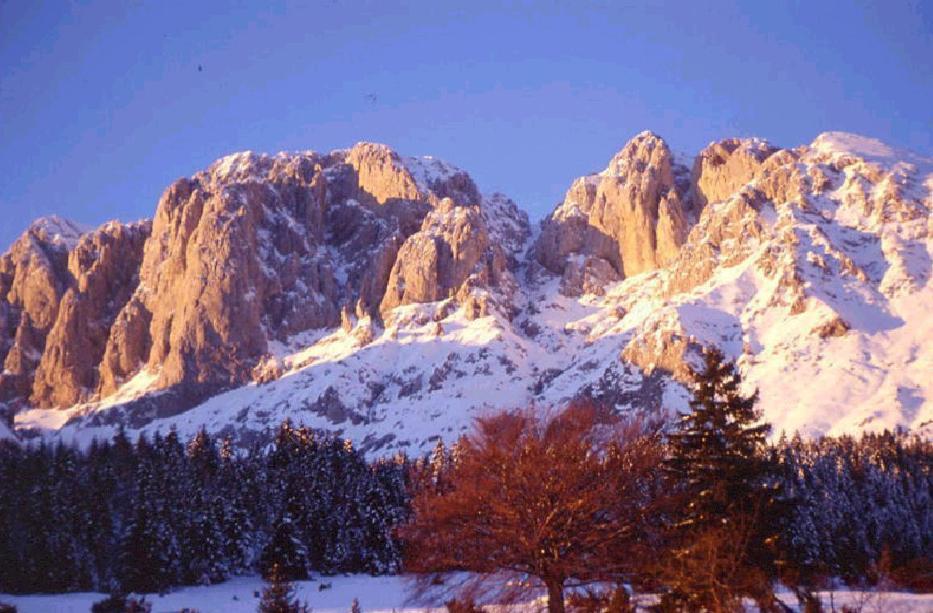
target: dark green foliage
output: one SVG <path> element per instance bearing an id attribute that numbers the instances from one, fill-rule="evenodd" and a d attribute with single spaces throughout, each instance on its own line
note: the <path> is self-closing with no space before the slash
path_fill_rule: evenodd
<path id="1" fill-rule="evenodd" d="M 260 567 L 263 577 L 270 580 L 276 575 L 287 581 L 308 579 L 308 558 L 305 547 L 298 535 L 290 516 L 287 512 L 276 521 L 272 538 L 263 550 L 260 562 Z"/>
<path id="2" fill-rule="evenodd" d="M 91 613 L 150 613 L 152 608 L 150 603 L 143 598 L 138 598 L 121 594 L 114 594 L 105 599 L 94 603 L 91 608 Z"/>
<path id="3" fill-rule="evenodd" d="M 670 554 L 662 572 L 670 589 L 662 602 L 689 609 L 713 609 L 737 602 L 742 595 L 754 598 L 761 606 L 774 601 L 769 578 L 773 573 L 776 560 L 773 544 L 777 533 L 774 518 L 778 510 L 778 490 L 772 464 L 768 459 L 766 438 L 771 426 L 761 423 L 761 414 L 756 408 L 757 392 L 746 396 L 741 392 L 741 379 L 734 365 L 716 348 L 704 352 L 704 368 L 694 374 L 693 397 L 690 403 L 691 411 L 683 416 L 669 436 L 670 455 L 666 463 L 672 490 L 681 490 L 685 503 L 681 512 L 671 516 L 669 539 L 671 543 Z"/>
<path id="4" fill-rule="evenodd" d="M 766 486 L 770 468 L 766 455 L 766 438 L 771 426 L 761 423 L 761 414 L 755 407 L 758 392 L 746 397 L 741 391 L 741 379 L 732 363 L 726 361 L 722 353 L 714 348 L 704 352 L 704 368 L 694 375 L 693 397 L 690 403 L 691 411 L 682 416 L 673 433 L 669 435 L 670 457 L 667 463 L 668 471 L 677 487 L 689 492 L 688 505 L 681 522 L 692 527 L 715 526 L 734 512 L 750 510 L 757 502 L 758 493 Z"/>
<path id="5" fill-rule="evenodd" d="M 273 560 L 281 561 L 294 578 L 307 577 L 310 571 L 387 573 L 399 570 L 400 549 L 392 530 L 407 516 L 408 500 L 405 487 L 406 461 L 370 463 L 342 440 L 285 424 L 280 429 L 273 445 L 237 455 L 227 440 L 218 445 L 206 432 L 199 432 L 186 446 L 174 432 L 131 443 L 120 430 L 111 442 L 95 443 L 83 451 L 60 445 L 0 446 L 0 592 L 89 591 L 157 592 L 182 584 L 214 583 L 244 572 L 266 571 Z"/>
<path id="6" fill-rule="evenodd" d="M 278 564 L 274 564 L 269 570 L 267 579 L 268 583 L 263 590 L 262 597 L 258 609 L 259 613 L 310 613 L 311 609 L 305 603 L 301 603 L 294 595 L 294 589 L 283 570 Z"/>
<path id="7" fill-rule="evenodd" d="M 216 441 L 202 431 L 185 445 L 173 434 L 131 442 L 121 430 L 108 442 L 96 442 L 84 450 L 42 443 L 21 447 L 0 442 L 0 592 L 121 591 L 161 591 L 180 584 L 213 583 L 247 571 L 268 574 L 273 561 L 282 564 L 288 578 L 301 578 L 312 572 L 399 572 L 402 548 L 393 531 L 409 516 L 409 483 L 443 490 L 450 487 L 451 466 L 457 463 L 458 445 L 449 450 L 439 443 L 433 454 L 410 465 L 404 457 L 368 462 L 345 441 L 285 423 L 270 446 L 236 454 L 229 440 Z M 798 437 L 765 446 L 767 427 L 758 423 L 753 397 L 742 396 L 734 370 L 719 355 L 709 354 L 698 380 L 693 410 L 670 435 L 671 451 L 667 469 L 669 489 L 685 497 L 684 513 L 659 513 L 671 527 L 668 544 L 684 563 L 682 575 L 697 577 L 688 564 L 706 553 L 738 557 L 758 574 L 740 577 L 750 595 L 759 577 L 779 578 L 803 596 L 830 576 L 857 583 L 883 580 L 914 589 L 929 589 L 933 564 L 933 443 L 897 432 L 805 441 Z M 656 590 L 663 580 L 651 575 L 645 580 Z M 737 551 L 738 533 L 751 545 Z"/>
<path id="8" fill-rule="evenodd" d="M 865 434 L 859 440 L 848 436 L 805 441 L 798 437 L 778 443 L 775 453 L 781 482 L 794 504 L 779 519 L 781 530 L 780 548 L 788 558 L 788 581 L 812 587 L 827 577 L 837 576 L 852 581 L 881 579 L 880 574 L 888 574 L 887 579 L 910 585 L 920 574 L 912 569 L 933 568 L 933 443 L 901 433 L 884 432 L 880 434 Z"/>

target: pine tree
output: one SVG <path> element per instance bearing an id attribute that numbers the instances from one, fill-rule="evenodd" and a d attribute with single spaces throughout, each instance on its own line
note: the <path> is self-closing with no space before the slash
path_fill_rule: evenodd
<path id="1" fill-rule="evenodd" d="M 707 349 L 704 354 L 704 369 L 694 375 L 693 397 L 690 403 L 691 411 L 682 416 L 674 432 L 669 435 L 670 455 L 666 468 L 676 483 L 687 488 L 692 498 L 682 522 L 686 525 L 713 525 L 721 523 L 733 511 L 752 502 L 756 492 L 761 490 L 771 468 L 764 455 L 769 424 L 760 423 L 761 415 L 755 407 L 758 396 L 757 392 L 745 397 L 740 390 L 741 379 L 733 363 L 727 362 L 719 349 Z"/>
<path id="2" fill-rule="evenodd" d="M 773 516 L 777 508 L 771 465 L 766 455 L 766 437 L 771 427 L 761 422 L 760 412 L 756 410 L 757 392 L 745 396 L 741 391 L 741 379 L 733 364 L 716 348 L 704 352 L 704 369 L 694 374 L 693 398 L 690 402 L 691 411 L 683 416 L 669 437 L 670 455 L 665 465 L 673 488 L 680 488 L 687 501 L 683 511 L 673 518 L 670 537 L 674 546 L 664 568 L 671 591 L 662 599 L 662 605 L 680 608 L 717 610 L 738 605 L 742 596 L 753 597 L 763 610 L 771 610 L 777 606 L 770 579 L 775 574 L 773 547 L 777 530 Z"/>
<path id="3" fill-rule="evenodd" d="M 272 537 L 270 541 L 263 550 L 260 560 L 260 565 L 263 576 L 267 578 L 271 578 L 273 570 L 277 569 L 286 580 L 299 580 L 308 578 L 308 564 L 306 548 L 297 536 L 294 524 L 289 514 L 285 513 L 275 524 Z"/>
<path id="4" fill-rule="evenodd" d="M 175 493 L 175 481 L 178 477 L 177 469 L 172 467 L 170 457 L 175 454 L 173 441 L 156 435 L 151 446 L 141 437 L 137 447 L 140 460 L 136 475 L 137 492 L 133 499 L 128 522 L 121 539 L 118 563 L 121 587 L 127 591 L 146 592 L 159 591 L 179 583 L 182 573 L 180 540 L 181 536 L 180 526 L 174 519 L 183 503 Z"/>
<path id="5" fill-rule="evenodd" d="M 202 483 L 215 476 L 220 466 L 220 456 L 216 448 L 213 440 L 203 427 L 202 427 L 191 441 L 188 443 L 186 451 L 196 478 Z"/>
<path id="6" fill-rule="evenodd" d="M 268 578 L 269 584 L 264 588 L 258 610 L 261 613 L 310 613 L 311 609 L 304 603 L 299 602 L 294 595 L 294 588 L 288 579 L 287 574 L 279 564 L 273 564 L 270 569 Z"/>
<path id="7" fill-rule="evenodd" d="M 367 464 L 363 455 L 342 439 L 284 425 L 274 447 L 267 449 L 258 443 L 247 453 L 235 453 L 228 441 L 220 453 L 204 431 L 183 445 L 174 431 L 132 444 L 121 429 L 110 442 L 95 442 L 86 450 L 40 443 L 26 447 L 0 446 L 0 592 L 62 591 L 76 589 L 115 593 L 122 591 L 156 592 L 185 583 L 213 582 L 240 572 L 266 571 L 277 560 L 298 579 L 312 570 L 390 572 L 399 570 L 402 550 L 393 530 L 407 517 L 406 462 Z"/>
<path id="8" fill-rule="evenodd" d="M 209 584 L 225 580 L 230 574 L 230 563 L 224 546 L 225 536 L 223 530 L 223 509 L 205 489 L 195 492 L 192 500 L 188 525 L 184 535 L 185 552 L 184 561 L 186 570 L 185 574 L 187 581 L 192 583 Z"/>

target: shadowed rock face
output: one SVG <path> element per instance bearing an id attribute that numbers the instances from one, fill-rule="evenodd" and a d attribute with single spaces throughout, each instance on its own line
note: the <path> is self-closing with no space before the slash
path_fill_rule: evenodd
<path id="1" fill-rule="evenodd" d="M 686 236 L 691 211 L 684 199 L 688 186 L 686 168 L 676 163 L 666 143 L 660 137 L 645 131 L 633 139 L 612 159 L 604 172 L 577 179 L 571 186 L 564 200 L 544 223 L 535 250 L 538 261 L 549 270 L 558 274 L 565 274 L 571 253 L 586 257 L 586 261 L 603 271 L 599 276 L 606 278 L 605 265 L 595 263 L 595 257 L 609 263 L 619 278 L 630 276 L 662 266 L 673 260 Z M 579 276 L 579 264 L 570 267 L 570 274 Z M 568 281 L 565 286 L 569 291 L 580 284 Z"/>
<path id="2" fill-rule="evenodd" d="M 110 223 L 92 232 L 39 224 L 28 231 L 0 261 L 0 356 L 5 368 L 0 384 L 5 399 L 26 399 L 38 407 L 67 406 L 112 394 L 139 372 L 157 377 L 156 388 L 181 387 L 183 397 L 193 398 L 249 380 L 273 340 L 283 340 L 303 330 L 337 326 L 341 312 L 375 316 L 392 307 L 454 296 L 464 283 L 493 285 L 509 263 L 502 247 L 491 248 L 481 196 L 467 173 L 430 158 L 403 158 L 384 145 L 361 143 L 344 152 L 264 155 L 246 152 L 227 156 L 193 177 L 176 181 L 162 194 L 153 221 L 129 225 Z M 513 206 L 503 208 L 498 200 L 490 205 L 509 216 L 525 237 L 528 219 Z M 422 261 L 430 246 L 435 259 Z"/>

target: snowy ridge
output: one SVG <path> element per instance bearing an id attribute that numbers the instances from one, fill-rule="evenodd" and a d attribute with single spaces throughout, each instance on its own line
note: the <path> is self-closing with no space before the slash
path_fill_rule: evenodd
<path id="1" fill-rule="evenodd" d="M 472 417 L 499 408 L 558 405 L 575 398 L 596 398 L 625 411 L 665 412 L 684 409 L 686 368 L 702 345 L 717 345 L 738 362 L 749 388 L 758 388 L 765 417 L 776 433 L 797 431 L 809 436 L 902 427 L 933 436 L 933 280 L 933 233 L 930 219 L 933 161 L 866 138 L 842 133 L 824 133 L 809 146 L 776 152 L 763 139 L 742 140 L 741 147 L 758 153 L 763 169 L 729 198 L 705 206 L 675 262 L 606 286 L 603 295 L 565 296 L 558 279 L 534 261 L 526 215 L 502 194 L 484 195 L 480 207 L 492 241 L 511 255 L 516 288 L 488 290 L 501 307 L 477 315 L 456 297 L 396 307 L 382 323 L 368 316 L 348 317 L 343 327 L 304 331 L 270 343 L 269 377 L 219 394 L 176 416 L 139 421 L 131 430 L 151 433 L 175 427 L 184 438 L 202 428 L 248 442 L 286 419 L 343 435 L 373 454 L 428 452 L 439 437 L 452 441 L 469 427 Z M 134 423 L 157 375 L 143 372 L 123 387 L 116 396 L 54 413 L 36 409 L 17 414 L 17 429 L 35 429 L 79 443 L 111 435 L 119 421 Z M 463 171 L 433 158 L 399 158 L 422 191 Z M 216 161 L 213 172 L 228 176 L 256 166 L 255 154 L 241 153 Z M 335 268 L 344 282 L 353 272 L 339 249 L 328 249 L 315 254 Z M 431 213 L 439 232 L 464 211 L 456 208 Z M 569 199 L 554 216 L 578 215 Z M 590 175 L 574 183 L 583 190 L 601 175 Z M 265 260 L 274 263 L 274 246 Z"/>
<path id="2" fill-rule="evenodd" d="M 402 164 L 415 180 L 420 190 L 425 193 L 429 192 L 434 184 L 440 181 L 444 181 L 463 171 L 452 165 L 431 156 L 425 156 L 421 157 L 408 157 L 402 158 Z"/>
<path id="3" fill-rule="evenodd" d="M 50 215 L 38 219 L 30 224 L 28 231 L 38 236 L 48 243 L 66 248 L 70 250 L 75 246 L 82 235 L 92 230 L 93 228 L 61 217 L 57 215 Z"/>

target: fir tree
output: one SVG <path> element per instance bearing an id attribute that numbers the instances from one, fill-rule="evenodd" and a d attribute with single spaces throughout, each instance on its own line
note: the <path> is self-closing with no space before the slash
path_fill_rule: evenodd
<path id="1" fill-rule="evenodd" d="M 196 478 L 202 483 L 215 476 L 219 469 L 220 461 L 220 456 L 216 448 L 213 440 L 203 427 L 202 427 L 191 441 L 187 445 L 187 454 L 191 464 L 192 469 Z"/>
<path id="2" fill-rule="evenodd" d="M 756 408 L 757 392 L 747 396 L 740 391 L 741 379 L 733 363 L 727 362 L 719 349 L 709 349 L 704 352 L 704 369 L 694 374 L 693 397 L 690 402 L 691 411 L 682 416 L 673 433 L 669 434 L 670 456 L 667 462 L 668 473 L 679 487 L 686 488 L 691 498 L 682 524 L 695 526 L 719 524 L 739 507 L 749 505 L 757 492 L 761 490 L 771 468 L 765 456 L 766 438 L 771 426 L 760 422 L 761 414 Z"/>
<path id="3" fill-rule="evenodd" d="M 260 559 L 261 572 L 265 578 L 271 578 L 274 569 L 281 573 L 282 577 L 287 580 L 299 580 L 308 578 L 308 565 L 306 548 L 297 536 L 294 524 L 289 514 L 285 513 L 276 523 L 271 539 L 264 549 Z"/>
<path id="4" fill-rule="evenodd" d="M 262 597 L 258 609 L 259 613 L 310 613 L 311 609 L 304 603 L 299 602 L 294 595 L 294 588 L 288 579 L 287 574 L 279 564 L 273 564 L 269 571 L 268 584 L 263 590 Z"/>
<path id="5" fill-rule="evenodd" d="M 138 493 L 134 500 L 129 521 L 120 543 L 119 566 L 121 587 L 125 590 L 139 592 L 159 591 L 179 583 L 181 576 L 181 552 L 179 543 L 181 535 L 176 524 L 170 520 L 176 505 L 181 505 L 181 499 L 172 496 L 175 490 L 166 484 L 171 480 L 167 477 L 165 456 L 159 450 L 164 448 L 164 440 L 157 435 L 150 447 L 142 436 L 137 448 L 142 459 L 137 472 Z"/>
<path id="6" fill-rule="evenodd" d="M 704 368 L 695 374 L 690 412 L 684 415 L 669 438 L 670 454 L 665 466 L 673 488 L 680 488 L 687 501 L 683 511 L 674 517 L 671 534 L 673 549 L 663 571 L 671 590 L 662 600 L 662 605 L 690 609 L 717 609 L 740 602 L 742 596 L 753 597 L 763 610 L 772 610 L 778 605 L 769 579 L 775 572 L 772 546 L 776 537 L 773 516 L 777 509 L 770 464 L 766 456 L 766 437 L 771 427 L 760 422 L 760 412 L 756 410 L 757 392 L 745 396 L 741 391 L 741 379 L 733 364 L 716 348 L 704 352 Z"/>

